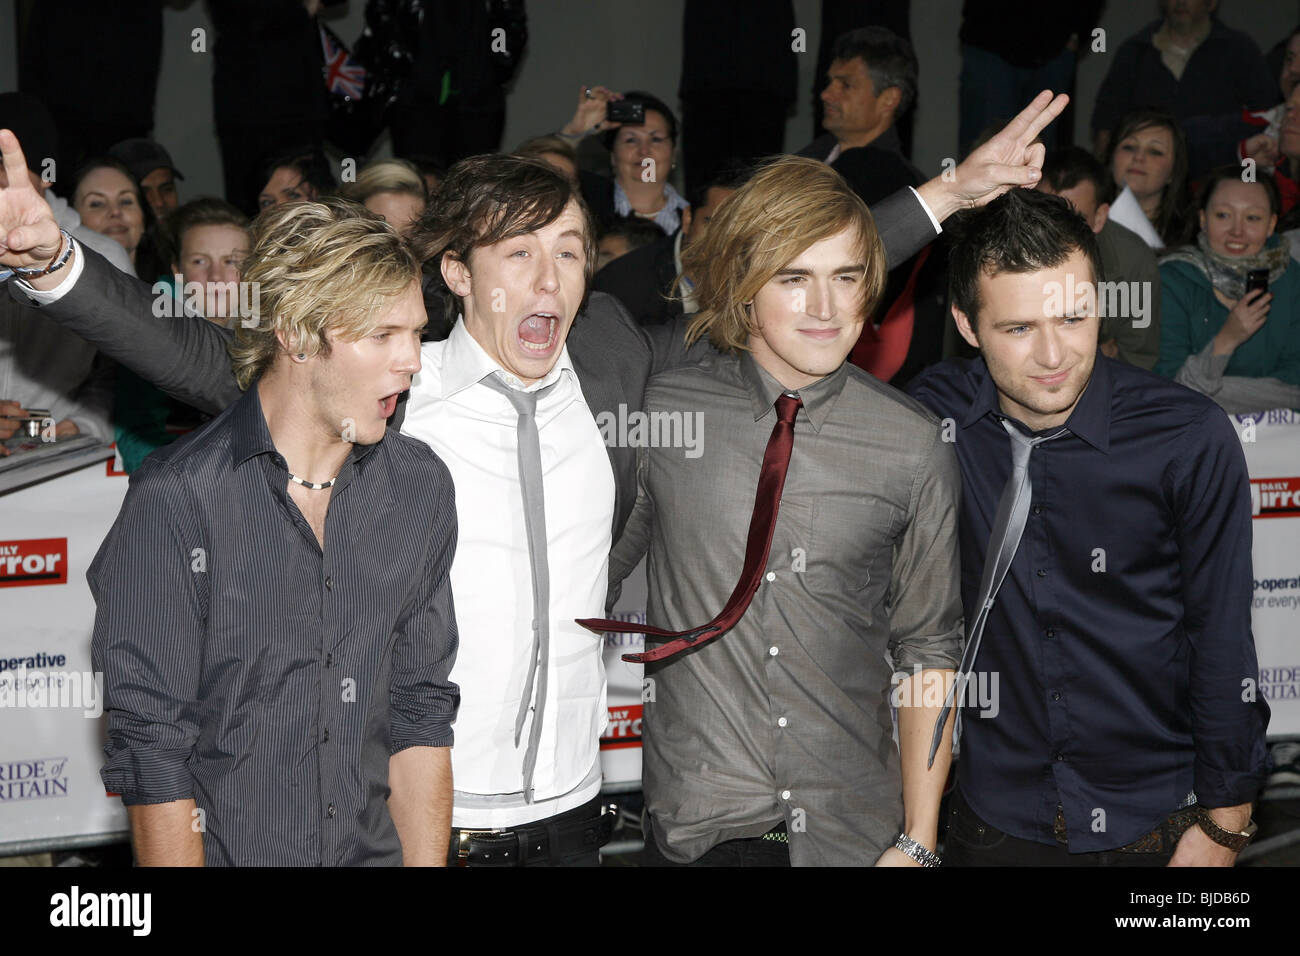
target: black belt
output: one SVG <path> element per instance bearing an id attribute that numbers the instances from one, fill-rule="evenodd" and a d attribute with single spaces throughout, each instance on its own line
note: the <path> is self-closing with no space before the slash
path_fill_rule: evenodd
<path id="1" fill-rule="evenodd" d="M 522 866 L 580 852 L 597 850 L 611 839 L 616 813 L 598 799 L 591 803 L 553 817 L 516 827 L 496 830 L 452 829 L 448 857 L 448 866 Z"/>

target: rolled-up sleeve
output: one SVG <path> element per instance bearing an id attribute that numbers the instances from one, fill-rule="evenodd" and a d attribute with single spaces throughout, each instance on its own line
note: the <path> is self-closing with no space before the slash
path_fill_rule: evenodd
<path id="1" fill-rule="evenodd" d="M 1200 804 L 1211 808 L 1243 804 L 1254 800 L 1266 776 L 1267 758 L 1265 735 L 1270 711 L 1258 688 L 1258 663 L 1251 626 L 1252 576 L 1252 518 L 1247 467 L 1236 431 L 1225 413 L 1214 407 L 1188 429 L 1176 468 L 1175 503 L 1178 510 L 1178 539 L 1182 576 L 1185 632 L 1190 645 L 1190 691 L 1195 753 L 1195 788 Z"/>
<path id="2" fill-rule="evenodd" d="M 453 483 L 449 471 L 435 456 L 436 474 L 427 487 L 437 490 L 429 497 L 435 524 L 421 583 L 410 605 L 398 621 L 390 687 L 390 728 L 391 754 L 413 746 L 448 747 L 454 742 L 452 726 L 459 704 L 459 687 L 449 679 L 458 646 L 458 634 L 449 574 L 457 543 L 457 524 Z"/>
<path id="3" fill-rule="evenodd" d="M 126 805 L 165 803 L 195 796 L 189 762 L 198 738 L 198 693 L 202 663 L 205 608 L 201 578 L 206 572 L 206 555 L 196 519 L 181 478 L 166 464 L 149 462 L 133 477 L 121 512 L 86 573 L 97 606 L 92 647 L 93 668 L 103 676 L 107 725 L 106 762 L 100 774 L 107 791 L 119 793 Z"/>
<path id="4" fill-rule="evenodd" d="M 942 440 L 940 431 L 936 426 L 934 442 L 919 468 L 911 491 L 910 520 L 896 542 L 890 590 L 890 649 L 896 669 L 957 667 L 962 653 L 963 617 L 960 588 L 958 522 L 962 479 L 953 445 Z"/>

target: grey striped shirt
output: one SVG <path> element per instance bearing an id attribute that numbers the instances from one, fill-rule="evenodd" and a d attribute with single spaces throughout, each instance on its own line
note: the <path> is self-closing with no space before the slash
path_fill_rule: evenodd
<path id="1" fill-rule="evenodd" d="M 448 573 L 457 540 L 453 485 L 446 467 L 426 445 L 392 431 L 374 446 L 354 446 L 331 493 L 323 554 L 308 524 L 287 494 L 287 466 L 272 444 L 255 386 L 207 427 L 151 455 L 133 478 L 122 510 L 87 574 L 98 607 L 93 641 L 94 669 L 103 672 L 108 731 L 102 780 L 130 806 L 194 799 L 202 814 L 207 865 L 400 865 L 401 847 L 386 805 L 389 756 L 410 746 L 450 747 L 459 691 L 448 678 L 458 642 Z"/>

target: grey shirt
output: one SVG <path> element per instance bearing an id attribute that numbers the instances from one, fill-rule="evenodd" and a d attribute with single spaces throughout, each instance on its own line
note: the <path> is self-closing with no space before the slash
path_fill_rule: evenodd
<path id="1" fill-rule="evenodd" d="M 643 731 L 643 785 L 654 836 L 669 859 L 689 862 L 724 840 L 758 836 L 785 820 L 794 865 L 870 864 L 897 837 L 903 818 L 899 756 L 893 733 L 889 696 L 893 671 L 957 666 L 962 635 L 957 543 L 960 478 L 956 458 L 935 417 L 914 401 L 848 364 L 798 393 L 805 403 L 796 420 L 793 449 L 764 580 L 742 620 L 727 634 L 698 650 L 648 668 Z M 715 355 L 653 377 L 647 391 L 648 413 L 681 412 L 704 425 L 699 446 L 640 448 L 637 504 L 612 558 L 613 574 L 621 576 L 649 549 L 648 623 L 675 630 L 702 625 L 722 608 L 739 578 L 762 458 L 776 418 L 774 402 L 784 389 L 750 357 Z"/>
<path id="2" fill-rule="evenodd" d="M 445 464 L 423 443 L 391 431 L 374 446 L 354 445 L 332 489 L 325 522 L 324 550 L 287 491 L 288 471 L 270 436 L 256 385 L 206 427 L 156 451 L 134 475 L 121 512 L 86 575 L 97 604 L 92 650 L 95 671 L 103 674 L 107 735 L 102 781 L 129 806 L 193 799 L 202 816 L 207 866 L 401 865 L 403 854 L 387 803 L 390 756 L 411 746 L 449 747 L 460 693 L 449 677 L 458 641 L 449 576 L 457 530 L 453 483 Z"/>

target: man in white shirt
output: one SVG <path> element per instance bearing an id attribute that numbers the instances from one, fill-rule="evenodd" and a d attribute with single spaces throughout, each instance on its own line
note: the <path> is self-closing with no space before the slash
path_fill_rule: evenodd
<path id="1" fill-rule="evenodd" d="M 446 461 L 456 485 L 460 538 L 451 573 L 462 643 L 453 678 L 463 687 L 454 758 L 453 850 L 472 863 L 526 864 L 534 854 L 553 864 L 595 864 L 609 828 L 599 804 L 600 772 L 598 740 L 608 720 L 601 643 L 574 621 L 603 612 L 615 505 L 615 482 L 604 444 L 565 343 L 594 267 L 593 228 L 567 181 L 534 162 L 481 156 L 455 166 L 415 238 L 423 259 L 440 264 L 443 281 L 461 316 L 445 341 L 424 344 L 402 431 L 425 441 Z M 507 390 L 534 399 L 544 515 L 541 532 L 529 524 L 527 499 L 529 475 L 519 448 L 527 427 Z"/>

